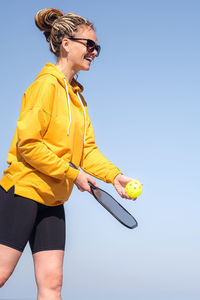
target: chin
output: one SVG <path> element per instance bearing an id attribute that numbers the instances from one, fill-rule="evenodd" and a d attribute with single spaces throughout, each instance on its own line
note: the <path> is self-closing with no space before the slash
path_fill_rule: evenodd
<path id="1" fill-rule="evenodd" d="M 88 67 L 84 67 L 80 70 L 85 71 L 89 71 L 90 70 L 90 66 L 86 66 Z"/>
<path id="2" fill-rule="evenodd" d="M 86 61 L 85 65 L 84 63 L 83 66 L 84 70 L 86 71 L 90 70 L 91 63 Z"/>
<path id="3" fill-rule="evenodd" d="M 77 72 L 82 71 L 89 71 L 90 69 L 90 65 L 88 64 L 81 64 L 83 65 L 79 65 L 76 69 Z"/>

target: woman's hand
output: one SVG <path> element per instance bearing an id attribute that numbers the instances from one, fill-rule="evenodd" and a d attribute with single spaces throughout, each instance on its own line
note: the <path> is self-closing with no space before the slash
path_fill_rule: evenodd
<path id="1" fill-rule="evenodd" d="M 90 187 L 88 183 L 88 181 L 92 183 L 96 188 L 97 186 L 97 184 L 93 178 L 89 175 L 82 171 L 79 171 L 77 178 L 74 181 L 74 182 L 78 189 L 82 192 L 86 191 L 90 193 L 91 193 L 91 191 Z"/>
<path id="2" fill-rule="evenodd" d="M 138 199 L 136 198 L 132 198 L 127 195 L 125 191 L 125 186 L 126 188 L 127 183 L 133 180 L 134 180 L 134 179 L 121 174 L 118 174 L 115 178 L 113 184 L 115 188 L 121 197 L 124 198 L 134 200 Z"/>

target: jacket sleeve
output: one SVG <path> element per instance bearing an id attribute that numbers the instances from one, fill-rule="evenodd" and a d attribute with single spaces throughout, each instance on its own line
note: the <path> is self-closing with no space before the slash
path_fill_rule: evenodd
<path id="1" fill-rule="evenodd" d="M 27 163 L 40 172 L 59 180 L 63 180 L 68 178 L 74 180 L 78 176 L 78 171 L 74 169 L 63 159 L 57 156 L 52 150 L 48 148 L 43 139 L 44 134 L 48 128 L 48 126 L 51 116 L 45 104 L 51 102 L 56 92 L 56 88 L 55 85 L 46 83 L 48 84 L 37 85 L 30 91 L 24 94 L 22 103 L 23 103 L 19 120 L 17 122 L 17 131 L 18 139 L 17 148 L 19 153 L 25 161 Z"/>
<path id="2" fill-rule="evenodd" d="M 122 174 L 120 170 L 115 166 L 107 159 L 104 156 L 99 150 L 95 143 L 95 139 L 92 125 L 89 117 L 87 113 L 86 112 L 87 118 L 87 126 L 85 140 L 83 153 L 81 163 L 81 167 L 84 171 L 93 176 L 108 183 L 113 183 L 114 179 L 118 174 Z"/>

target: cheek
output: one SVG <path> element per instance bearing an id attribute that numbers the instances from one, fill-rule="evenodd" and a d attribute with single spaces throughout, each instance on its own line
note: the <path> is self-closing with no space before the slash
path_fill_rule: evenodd
<path id="1" fill-rule="evenodd" d="M 84 59 L 84 58 L 86 54 L 86 52 L 82 51 L 80 51 L 80 49 L 76 51 L 73 53 L 73 55 L 74 61 L 78 61 L 77 62 Z"/>

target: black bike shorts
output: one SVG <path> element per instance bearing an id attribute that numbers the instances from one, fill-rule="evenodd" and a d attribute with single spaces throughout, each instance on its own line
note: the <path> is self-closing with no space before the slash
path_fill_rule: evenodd
<path id="1" fill-rule="evenodd" d="M 29 240 L 30 247 L 33 254 L 40 251 L 53 250 L 64 250 L 65 246 L 65 214 L 63 205 L 56 206 L 52 207 L 44 205 L 30 199 L 19 196 L 14 194 L 14 186 L 7 193 L 0 185 L 0 244 L 8 246 L 22 252 Z"/>

